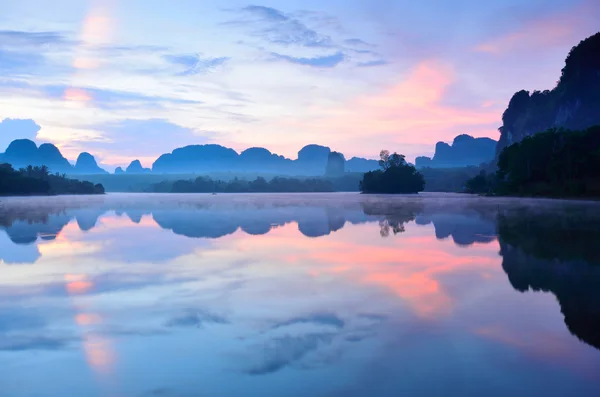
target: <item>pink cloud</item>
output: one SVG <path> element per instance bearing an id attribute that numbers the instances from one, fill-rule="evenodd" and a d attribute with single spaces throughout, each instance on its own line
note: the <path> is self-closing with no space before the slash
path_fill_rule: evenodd
<path id="1" fill-rule="evenodd" d="M 470 109 L 444 104 L 443 100 L 452 84 L 456 83 L 457 77 L 452 67 L 437 60 L 426 60 L 418 63 L 402 78 L 387 88 L 352 99 L 338 107 L 320 110 L 322 116 L 310 119 L 297 119 L 281 121 L 281 129 L 310 131 L 312 135 L 319 137 L 321 141 L 347 153 L 356 153 L 359 147 L 362 154 L 373 156 L 385 146 L 405 154 L 411 161 L 416 156 L 422 154 L 424 146 L 433 148 L 436 141 L 451 141 L 457 134 L 457 129 L 482 131 L 476 136 L 486 136 L 497 138 L 497 128 L 501 119 L 501 111 L 488 107 Z"/>
<path id="2" fill-rule="evenodd" d="M 573 45 L 583 38 L 581 35 L 582 31 L 593 26 L 593 30 L 597 30 L 598 3 L 594 0 L 587 0 L 582 3 L 567 13 L 561 12 L 542 19 L 535 20 L 525 24 L 520 30 L 506 34 L 475 46 L 473 51 L 499 55 L 510 52 L 545 48 L 554 46 Z"/>

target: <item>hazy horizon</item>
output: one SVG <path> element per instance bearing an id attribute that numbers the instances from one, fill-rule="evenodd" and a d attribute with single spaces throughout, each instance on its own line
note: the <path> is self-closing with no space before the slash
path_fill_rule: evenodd
<path id="1" fill-rule="evenodd" d="M 0 59 L 3 78 L 0 82 L 0 153 L 12 139 L 24 138 L 56 144 L 70 161 L 83 151 L 93 154 L 101 165 L 111 170 L 138 158 L 146 168 L 160 155 L 186 145 L 215 143 L 241 151 L 249 147 L 261 147 L 294 160 L 299 149 L 310 143 L 328 146 L 350 157 L 376 158 L 380 148 L 404 153 L 409 161 L 420 155 L 432 155 L 436 141 L 451 142 L 459 133 L 498 140 L 501 117 L 512 94 L 520 89 L 553 89 L 569 49 L 597 31 L 600 3 L 590 0 L 510 1 L 483 4 L 474 0 L 454 2 L 434 1 L 426 5 L 406 1 L 298 2 L 269 1 L 255 4 L 236 1 L 206 2 L 180 1 L 176 7 L 160 2 L 62 0 L 50 11 L 37 0 L 9 1 L 0 20 Z"/>

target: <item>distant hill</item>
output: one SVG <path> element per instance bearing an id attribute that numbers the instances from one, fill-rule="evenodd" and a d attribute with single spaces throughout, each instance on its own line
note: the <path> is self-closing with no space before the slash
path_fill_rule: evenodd
<path id="1" fill-rule="evenodd" d="M 80 154 L 74 167 L 62 154 L 55 145 L 48 143 L 41 144 L 39 147 L 32 141 L 27 139 L 19 139 L 11 142 L 5 152 L 0 154 L 0 163 L 4 163 L 11 164 L 14 169 L 24 168 L 28 166 L 47 166 L 51 173 L 80 174 L 106 174 L 107 172 L 98 166 L 94 157 L 90 154 L 85 152 Z"/>
<path id="2" fill-rule="evenodd" d="M 435 153 L 433 158 L 425 157 L 416 157 L 416 166 L 419 168 L 427 167 L 434 168 L 453 168 L 471 166 L 478 166 L 482 164 L 493 160 L 497 143 L 495 140 L 488 138 L 475 138 L 471 136 L 463 134 L 456 137 L 451 146 L 444 142 L 439 142 L 436 144 Z"/>
<path id="3" fill-rule="evenodd" d="M 217 144 L 208 144 L 206 145 L 193 145 L 176 149 L 171 153 L 161 155 L 153 164 L 152 171 L 156 173 L 173 174 L 223 172 L 262 172 L 274 174 L 287 175 L 321 176 L 325 174 L 331 150 L 329 147 L 313 144 L 305 146 L 299 151 L 297 160 L 292 160 L 271 152 L 265 148 L 255 147 L 247 149 L 238 154 L 235 150 Z M 377 161 L 357 158 L 346 161 L 345 170 L 352 172 L 364 172 L 378 168 Z"/>
<path id="4" fill-rule="evenodd" d="M 523 90 L 514 94 L 502 118 L 503 124 L 499 129 L 501 136 L 496 149 L 497 155 L 506 147 L 521 141 L 526 137 L 556 127 L 561 127 L 574 130 L 582 130 L 592 126 L 600 124 L 600 32 L 580 42 L 571 50 L 566 59 L 561 76 L 556 87 L 551 90 L 530 92 Z"/>
<path id="5" fill-rule="evenodd" d="M 193 145 L 175 149 L 172 153 L 163 154 L 153 163 L 152 168 L 144 168 L 139 160 L 132 161 L 127 168 L 119 167 L 115 170 L 115 174 L 194 174 L 228 172 L 261 173 L 277 175 L 325 176 L 330 154 L 337 153 L 344 164 L 339 164 L 338 168 L 350 172 L 366 172 L 380 168 L 377 161 L 354 157 L 346 162 L 342 153 L 334 152 L 328 147 L 314 144 L 303 147 L 298 153 L 298 160 L 293 160 L 271 152 L 267 148 L 255 147 L 247 149 L 238 154 L 234 149 L 215 144 Z M 60 173 L 86 175 L 96 175 L 109 173 L 98 165 L 93 155 L 86 152 L 80 153 L 74 166 L 64 157 L 56 146 L 47 143 L 37 146 L 32 140 L 20 139 L 12 142 L 4 153 L 0 155 L 0 163 L 10 163 L 16 170 L 30 165 L 35 166 L 46 165 L 52 173 Z"/>
<path id="6" fill-rule="evenodd" d="M 59 150 L 56 146 L 47 143 L 43 144 L 38 147 L 33 141 L 25 139 L 21 139 L 11 142 L 4 154 L 0 154 L 0 163 L 6 163 L 10 164 L 16 169 L 27 167 L 28 165 L 37 166 L 45 165 L 53 172 L 66 173 L 72 170 L 72 166 L 67 159 L 63 157 Z"/>
<path id="7" fill-rule="evenodd" d="M 140 161 L 139 160 L 135 160 L 130 163 L 130 165 L 126 168 L 125 173 L 130 174 L 144 174 L 152 172 L 151 170 L 147 168 L 143 168 Z"/>
<path id="8" fill-rule="evenodd" d="M 98 165 L 94 157 L 90 153 L 84 152 L 79 155 L 74 168 L 73 173 L 84 174 L 90 175 L 91 174 L 108 174 L 108 172 L 100 167 Z"/>

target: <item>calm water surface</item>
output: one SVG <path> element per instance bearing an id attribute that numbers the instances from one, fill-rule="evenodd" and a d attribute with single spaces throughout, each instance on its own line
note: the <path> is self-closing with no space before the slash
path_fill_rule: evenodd
<path id="1" fill-rule="evenodd" d="M 0 198 L 0 397 L 52 396 L 165 397 L 236 396 L 600 396 L 600 203 L 470 198 L 447 195 L 408 197 L 363 196 L 353 194 L 305 195 L 108 195 L 104 197 Z"/>

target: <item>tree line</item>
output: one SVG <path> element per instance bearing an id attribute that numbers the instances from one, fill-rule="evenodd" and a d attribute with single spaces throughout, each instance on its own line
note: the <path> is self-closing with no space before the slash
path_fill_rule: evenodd
<path id="1" fill-rule="evenodd" d="M 51 174 L 48 167 L 44 165 L 40 166 L 30 166 L 16 170 L 9 164 L 0 164 L 0 195 L 5 196 L 10 196 L 51 195 L 76 194 L 104 194 L 104 187 L 100 184 L 95 185 L 90 182 L 77 180 L 68 178 L 64 175 L 56 174 Z"/>
<path id="2" fill-rule="evenodd" d="M 562 197 L 600 197 L 600 125 L 583 130 L 575 131 L 555 128 L 527 137 L 521 141 L 503 149 L 498 158 L 497 171 L 493 173 L 482 172 L 466 182 L 466 192 L 499 195 L 510 195 Z"/>
<path id="3" fill-rule="evenodd" d="M 214 180 L 209 177 L 202 176 L 192 180 L 164 181 L 151 186 L 148 191 L 164 193 L 300 193 L 323 192 L 333 192 L 334 188 L 333 184 L 330 180 L 313 178 L 309 179 L 300 179 L 294 178 L 276 177 L 268 181 L 262 177 L 258 177 L 254 180 L 250 181 L 236 178 L 230 181 Z"/>

